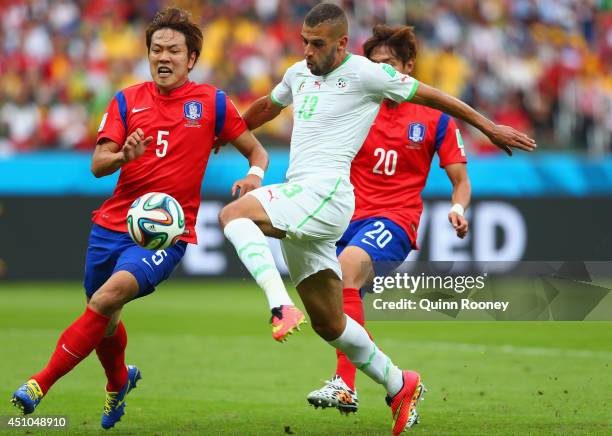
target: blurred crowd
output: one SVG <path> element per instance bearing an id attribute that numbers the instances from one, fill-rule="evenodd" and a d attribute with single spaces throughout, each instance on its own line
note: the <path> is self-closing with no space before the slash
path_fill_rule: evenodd
<path id="1" fill-rule="evenodd" d="M 303 57 L 299 31 L 304 15 L 315 2 L 310 0 L 143 1 L 96 0 L 0 0 L 0 155 L 40 149 L 63 149 L 92 150 L 101 116 L 115 92 L 125 86 L 150 79 L 143 31 L 157 10 L 171 4 L 189 9 L 201 24 L 205 36 L 202 55 L 190 79 L 209 82 L 227 91 L 240 109 L 272 89 L 288 66 Z M 377 22 L 414 25 L 419 39 L 419 53 L 414 75 L 422 81 L 461 98 L 497 122 L 514 126 L 533 135 L 543 147 L 584 150 L 595 155 L 610 152 L 612 133 L 612 0 L 348 0 L 339 2 L 350 16 L 350 51 L 361 54 L 361 46 Z M 265 141 L 286 143 L 291 130 L 290 110 L 261 131 Z M 492 150 L 481 136 L 466 128 L 470 150 L 481 154 Z"/>

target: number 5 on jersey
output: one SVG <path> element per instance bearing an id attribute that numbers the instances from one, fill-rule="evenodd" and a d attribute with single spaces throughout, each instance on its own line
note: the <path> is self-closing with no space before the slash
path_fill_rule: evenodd
<path id="1" fill-rule="evenodd" d="M 160 158 L 166 156 L 168 148 L 168 140 L 163 138 L 165 137 L 163 136 L 169 135 L 169 131 L 167 131 L 159 130 L 157 136 L 157 144 L 158 148 L 156 150 L 156 155 Z"/>

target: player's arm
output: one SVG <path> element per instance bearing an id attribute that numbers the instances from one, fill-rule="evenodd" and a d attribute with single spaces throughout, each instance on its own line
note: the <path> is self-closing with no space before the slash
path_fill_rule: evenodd
<path id="1" fill-rule="evenodd" d="M 251 105 L 242 116 L 242 118 L 245 122 L 248 129 L 250 130 L 254 130 L 278 116 L 284 107 L 273 102 L 269 95 L 258 99 L 253 103 Z M 225 145 L 228 142 L 219 138 L 215 142 L 214 146 L 215 150 L 216 154 L 220 147 Z"/>
<path id="2" fill-rule="evenodd" d="M 128 136 L 125 142 L 121 148 L 117 143 L 103 137 L 96 146 L 92 159 L 91 170 L 95 177 L 99 178 L 113 173 L 128 162 L 141 156 L 144 152 L 149 144 L 154 138 L 150 136 L 145 138 L 143 131 L 139 127 Z"/>
<path id="3" fill-rule="evenodd" d="M 471 186 L 465 163 L 454 163 L 446 166 L 445 169 L 447 175 L 453 186 L 453 190 L 451 199 L 452 205 L 448 215 L 449 221 L 455 230 L 459 238 L 463 238 L 467 235 L 469 223 L 464 216 L 464 212 L 469 206 L 471 195 Z"/>
<path id="4" fill-rule="evenodd" d="M 282 80 L 273 89 L 269 95 L 257 99 L 247 110 L 243 115 L 243 117 L 249 129 L 254 130 L 277 117 L 283 109 L 291 104 L 293 100 L 291 84 L 294 73 L 294 67 L 290 67 L 285 73 Z"/>
<path id="5" fill-rule="evenodd" d="M 242 116 L 250 130 L 254 130 L 277 117 L 284 108 L 280 103 L 273 101 L 270 95 L 257 99 L 246 111 Z"/>
<path id="6" fill-rule="evenodd" d="M 535 141 L 524 134 L 508 126 L 497 125 L 460 100 L 450 96 L 437 89 L 418 82 L 414 78 L 400 73 L 387 64 L 365 63 L 359 73 L 366 93 L 376 98 L 389 98 L 399 103 L 406 101 L 434 108 L 467 122 L 480 130 L 497 146 L 510 155 L 512 154 L 511 148 L 516 148 L 532 152 L 536 147 Z"/>
<path id="7" fill-rule="evenodd" d="M 462 120 L 474 126 L 486 135 L 494 145 L 505 151 L 508 155 L 512 155 L 512 148 L 516 148 L 528 151 L 533 151 L 536 147 L 535 141 L 526 135 L 508 126 L 498 125 L 481 114 L 465 103 L 458 99 L 448 95 L 441 91 L 433 87 L 420 83 L 410 102 L 423 105 L 437 109 Z"/>
<path id="8" fill-rule="evenodd" d="M 235 182 L 232 187 L 232 196 L 235 196 L 238 191 L 240 197 L 251 191 L 260 187 L 262 183 L 264 172 L 267 168 L 269 163 L 269 157 L 267 152 L 251 131 L 247 129 L 235 139 L 231 141 L 232 143 L 249 162 L 250 168 L 245 178 Z"/>
<path id="9" fill-rule="evenodd" d="M 268 167 L 269 161 L 268 153 L 248 128 L 248 124 L 245 121 L 245 117 L 240 115 L 235 106 L 227 96 L 226 99 L 226 111 L 224 125 L 219 134 L 217 142 L 231 142 L 249 162 L 250 168 L 246 176 L 242 179 L 235 182 L 232 187 L 232 197 L 238 193 L 240 197 L 253 190 L 261 186 L 265 171 Z"/>

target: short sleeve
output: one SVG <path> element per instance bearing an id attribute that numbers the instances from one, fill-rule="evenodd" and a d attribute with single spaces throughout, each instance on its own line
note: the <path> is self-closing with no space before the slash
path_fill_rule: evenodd
<path id="1" fill-rule="evenodd" d="M 436 152 L 438 153 L 440 162 L 440 167 L 445 167 L 451 164 L 458 163 L 467 163 L 467 159 L 461 134 L 453 118 L 443 113 L 440 117 L 436 128 L 435 145 Z"/>
<path id="2" fill-rule="evenodd" d="M 419 82 L 411 76 L 400 73 L 388 64 L 369 62 L 364 62 L 360 70 L 360 79 L 365 93 L 377 100 L 381 100 L 387 98 L 399 103 L 411 100 L 418 89 Z"/>
<path id="3" fill-rule="evenodd" d="M 285 73 L 281 82 L 276 85 L 272 91 L 270 95 L 272 102 L 279 106 L 286 107 L 293 103 L 293 98 L 290 77 L 291 77 L 290 68 Z"/>
<path id="4" fill-rule="evenodd" d="M 113 98 L 110 102 L 107 109 L 102 118 L 98 130 L 97 140 L 96 143 L 99 144 L 103 139 L 107 139 L 121 145 L 125 142 L 127 135 L 127 105 L 124 94 L 121 90 Z"/>
<path id="5" fill-rule="evenodd" d="M 217 90 L 216 115 L 216 135 L 222 142 L 231 142 L 247 130 L 247 126 L 245 122 L 229 97 L 227 97 L 223 91 Z"/>

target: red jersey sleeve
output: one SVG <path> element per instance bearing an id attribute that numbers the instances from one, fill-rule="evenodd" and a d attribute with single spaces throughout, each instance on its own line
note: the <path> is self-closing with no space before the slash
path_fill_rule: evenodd
<path id="1" fill-rule="evenodd" d="M 120 145 L 123 145 L 127 136 L 126 132 L 127 114 L 125 99 L 122 92 L 120 92 L 112 98 L 105 113 L 102 118 L 98 131 L 97 139 L 96 143 L 99 144 L 104 137 Z M 123 113 L 120 106 L 124 106 Z"/>
<path id="2" fill-rule="evenodd" d="M 231 142 L 243 133 L 247 129 L 247 125 L 234 105 L 230 98 L 223 93 L 224 100 L 224 104 L 219 101 L 220 97 L 217 98 L 217 109 L 216 130 L 219 139 L 224 142 Z M 223 108 L 219 106 L 225 106 L 225 110 L 223 113 Z"/>
<path id="3" fill-rule="evenodd" d="M 448 165 L 456 163 L 467 163 L 467 159 L 461 134 L 453 118 L 443 113 L 440 117 L 437 125 L 435 142 L 437 154 L 439 155 L 440 167 L 445 167 Z"/>

